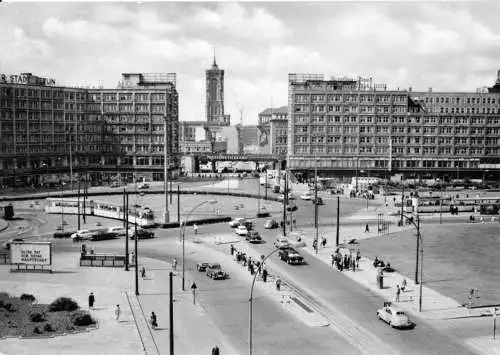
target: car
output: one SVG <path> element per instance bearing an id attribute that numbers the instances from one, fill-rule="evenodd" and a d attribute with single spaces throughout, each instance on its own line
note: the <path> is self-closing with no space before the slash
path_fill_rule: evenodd
<path id="1" fill-rule="evenodd" d="M 278 197 L 277 197 L 279 201 L 283 201 L 284 199 L 284 194 L 279 194 Z M 288 200 L 292 200 L 295 199 L 294 195 L 291 193 L 289 193 L 288 196 Z"/>
<path id="2" fill-rule="evenodd" d="M 118 238 L 118 235 L 115 233 L 109 232 L 106 230 L 102 230 L 104 231 L 98 231 L 94 233 L 91 234 L 90 240 L 95 241 L 109 240 Z"/>
<path id="3" fill-rule="evenodd" d="M 151 239 L 155 237 L 154 232 L 144 229 L 141 228 L 137 230 L 137 234 L 135 233 L 135 231 L 136 230 L 132 229 L 132 232 L 129 231 L 129 234 L 131 239 L 135 239 L 135 236 L 138 235 L 137 236 L 138 240 L 143 239 Z"/>
<path id="4" fill-rule="evenodd" d="M 145 183 L 141 183 L 138 187 L 138 189 L 149 189 L 150 185 L 149 187 L 149 184 Z"/>
<path id="5" fill-rule="evenodd" d="M 248 230 L 245 226 L 241 225 L 239 226 L 235 229 L 235 233 L 239 235 L 240 236 L 246 236 L 248 234 Z"/>
<path id="6" fill-rule="evenodd" d="M 279 225 L 277 221 L 276 220 L 270 219 L 265 222 L 264 227 L 266 229 L 273 229 L 278 227 Z"/>
<path id="7" fill-rule="evenodd" d="M 262 241 L 262 237 L 260 235 L 257 231 L 249 231 L 246 236 L 245 239 L 250 243 L 259 243 Z"/>
<path id="8" fill-rule="evenodd" d="M 107 229 L 94 229 L 92 230 L 80 230 L 72 234 L 70 237 L 73 241 L 74 242 L 76 242 L 84 240 L 92 240 L 93 236 L 102 232 L 107 232 Z"/>
<path id="9" fill-rule="evenodd" d="M 12 238 L 2 244 L 2 246 L 3 248 L 8 250 L 10 249 L 10 245 L 13 243 L 19 242 L 23 242 L 25 240 L 22 238 Z"/>
<path id="10" fill-rule="evenodd" d="M 235 218 L 228 223 L 231 228 L 235 228 L 242 224 L 245 220 L 245 218 Z"/>
<path id="11" fill-rule="evenodd" d="M 290 247 L 290 243 L 288 239 L 289 238 L 283 237 L 277 237 L 277 238 L 274 243 L 274 246 L 279 249 L 283 249 L 288 248 Z"/>
<path id="12" fill-rule="evenodd" d="M 312 203 L 315 204 L 320 205 L 324 205 L 324 202 L 322 198 L 320 197 L 315 198 L 317 199 L 312 199 Z"/>
<path id="13" fill-rule="evenodd" d="M 293 212 L 298 210 L 298 208 L 296 204 L 292 202 L 287 205 L 286 210 L 290 212 Z"/>
<path id="14" fill-rule="evenodd" d="M 253 229 L 253 225 L 254 225 L 252 221 L 248 220 L 246 220 L 241 224 L 246 227 L 248 231 L 252 230 Z"/>
<path id="15" fill-rule="evenodd" d="M 217 280 L 226 279 L 228 275 L 223 271 L 222 270 L 221 265 L 217 263 L 212 263 L 214 264 L 208 264 L 206 268 L 206 275 L 211 278 L 215 280 Z"/>
<path id="16" fill-rule="evenodd" d="M 384 306 L 381 309 L 377 310 L 377 317 L 382 320 L 388 324 L 393 328 L 405 328 L 413 326 L 413 323 L 409 319 L 404 310 L 396 307 L 392 306 L 391 302 L 384 302 Z"/>
<path id="17" fill-rule="evenodd" d="M 117 236 L 122 237 L 126 235 L 126 229 L 124 227 L 118 226 L 114 226 L 116 227 L 110 227 L 108 230 L 108 232 L 117 234 Z"/>
<path id="18" fill-rule="evenodd" d="M 279 251 L 279 258 L 289 264 L 293 264 L 295 265 L 304 263 L 304 259 L 295 249 L 291 248 L 284 248 Z"/>
<path id="19" fill-rule="evenodd" d="M 301 195 L 300 194 L 300 199 L 305 200 L 312 200 L 313 196 L 310 192 L 307 192 L 305 193 Z"/>
<path id="20" fill-rule="evenodd" d="M 201 263 L 197 263 L 196 267 L 198 272 L 206 272 L 207 268 L 218 267 L 216 266 L 220 267 L 220 265 L 216 263 L 202 262 Z"/>

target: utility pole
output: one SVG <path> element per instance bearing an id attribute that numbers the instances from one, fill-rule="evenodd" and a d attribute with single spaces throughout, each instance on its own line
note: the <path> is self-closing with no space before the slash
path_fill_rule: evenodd
<path id="1" fill-rule="evenodd" d="M 415 279 L 415 284 L 419 284 L 418 274 L 419 272 L 419 260 L 420 240 L 420 220 L 418 214 L 417 217 L 417 234 L 416 253 L 416 260 Z"/>
<path id="2" fill-rule="evenodd" d="M 138 254 L 138 245 L 137 224 L 137 220 L 134 227 L 134 233 L 135 237 L 134 238 L 134 250 L 135 256 L 134 260 L 135 264 L 135 294 L 139 296 L 139 278 L 138 273 L 139 275 Z M 137 217 L 137 213 L 135 210 L 136 214 L 136 219 Z M 125 237 L 128 239 L 128 236 Z"/>
<path id="3" fill-rule="evenodd" d="M 169 223 L 170 219 L 169 219 L 168 196 L 168 167 L 169 163 L 168 159 L 167 130 L 167 115 L 164 115 L 164 191 L 165 197 L 164 195 L 165 200 L 164 219 L 164 223 Z"/>
<path id="4" fill-rule="evenodd" d="M 287 180 L 285 177 L 285 185 L 283 201 L 283 236 L 286 236 L 286 220 L 287 222 L 286 209 L 288 196 L 287 185 Z"/>
<path id="5" fill-rule="evenodd" d="M 404 196 L 405 191 L 404 176 L 403 174 L 402 176 L 402 181 L 403 185 L 402 190 L 401 207 L 401 219 L 400 224 L 401 222 L 401 227 L 403 227 L 403 222 L 404 204 L 404 200 L 405 194 Z"/>
<path id="6" fill-rule="evenodd" d="M 268 185 L 268 177 L 267 170 L 266 168 L 265 175 L 265 198 L 267 201 Z"/>
<path id="7" fill-rule="evenodd" d="M 318 232 L 318 215 L 317 186 L 317 157 L 315 160 L 315 192 L 314 203 L 315 223 L 315 238 L 316 246 L 315 251 L 317 255 L 319 247 L 318 243 L 319 239 Z"/>
<path id="8" fill-rule="evenodd" d="M 173 304 L 174 300 L 173 299 L 173 273 L 171 270 L 169 273 L 169 286 L 170 290 L 169 309 L 169 339 L 170 351 L 170 355 L 174 355 L 174 325 L 173 308 L 174 310 Z"/>
<path id="9" fill-rule="evenodd" d="M 87 173 L 86 171 L 84 177 L 83 196 L 83 221 L 85 225 L 86 223 L 86 200 L 88 191 L 87 188 Z"/>
<path id="10" fill-rule="evenodd" d="M 81 228 L 80 219 L 80 180 L 79 178 L 78 185 L 78 192 L 77 196 L 78 196 L 77 202 L 78 206 L 78 230 L 82 229 Z"/>
<path id="11" fill-rule="evenodd" d="M 337 196 L 337 217 L 336 234 L 336 246 L 340 245 L 339 244 L 339 227 L 340 209 L 340 198 L 341 197 Z"/>
<path id="12" fill-rule="evenodd" d="M 177 221 L 180 225 L 180 186 L 178 183 L 177 188 Z"/>
<path id="13" fill-rule="evenodd" d="M 129 206 L 129 196 L 127 192 L 126 193 L 124 188 L 124 190 L 126 204 L 125 202 L 126 207 L 124 212 L 124 216 L 126 225 L 126 229 L 125 248 L 125 271 L 129 271 L 129 242 L 128 244 L 129 237 L 128 233 L 129 227 L 128 218 L 129 212 L 128 214 Z"/>

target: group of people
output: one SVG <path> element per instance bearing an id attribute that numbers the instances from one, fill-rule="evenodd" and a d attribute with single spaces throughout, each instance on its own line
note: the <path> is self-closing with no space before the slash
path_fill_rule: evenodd
<path id="1" fill-rule="evenodd" d="M 87 255 L 87 248 L 86 244 L 82 244 L 81 249 L 81 255 L 82 257 Z M 92 246 L 90 250 L 90 255 L 94 255 L 94 249 Z"/>
<path id="2" fill-rule="evenodd" d="M 261 276 L 263 281 L 266 282 L 269 274 L 267 270 L 263 264 L 259 260 L 254 260 L 249 256 L 242 252 L 236 249 L 232 243 L 230 246 L 230 252 L 232 256 L 234 256 L 236 261 L 241 264 L 245 267 L 247 267 L 251 275 L 253 275 L 256 273 Z"/>
<path id="3" fill-rule="evenodd" d="M 321 245 L 324 249 L 325 246 L 326 248 L 327 240 L 325 236 L 322 236 L 320 241 Z M 318 247 L 318 241 L 319 240 L 315 239 L 313 241 L 313 247 L 315 251 Z M 299 241 L 302 241 L 298 239 L 297 241 L 301 242 Z"/>
<path id="4" fill-rule="evenodd" d="M 356 271 L 356 269 L 359 269 L 359 262 L 361 258 L 361 254 L 359 248 L 355 256 L 352 252 L 346 253 L 341 253 L 338 247 L 335 252 L 331 254 L 331 265 L 336 267 L 340 271 L 349 270 Z"/>

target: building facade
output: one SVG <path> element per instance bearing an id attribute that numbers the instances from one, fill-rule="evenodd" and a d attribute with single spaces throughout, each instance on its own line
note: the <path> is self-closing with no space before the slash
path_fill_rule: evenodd
<path id="1" fill-rule="evenodd" d="M 56 86 L 54 81 L 25 73 L 18 75 L 0 75 L 0 176 L 3 185 L 36 185 L 68 179 L 71 169 L 75 176 L 88 171 L 92 180 L 108 180 L 117 178 L 131 180 L 133 176 L 150 180 L 163 180 L 164 150 L 166 146 L 170 170 L 177 170 L 179 149 L 178 134 L 178 99 L 175 74 L 157 74 L 125 73 L 116 89 L 93 88 L 76 88 Z M 167 141 L 164 136 L 165 126 L 167 131 Z"/>
<path id="2" fill-rule="evenodd" d="M 230 115 L 225 114 L 224 107 L 224 70 L 219 69 L 214 55 L 213 66 L 205 71 L 206 81 L 206 116 L 208 139 L 213 140 L 216 134 L 222 127 L 230 125 Z"/>
<path id="3" fill-rule="evenodd" d="M 260 149 L 259 152 L 265 154 L 271 154 L 281 156 L 287 156 L 288 126 L 288 105 L 276 108 L 267 108 L 259 114 L 259 122 L 258 126 L 259 132 L 259 145 Z"/>
<path id="4" fill-rule="evenodd" d="M 387 90 L 386 85 L 374 85 L 369 81 L 360 79 L 336 78 L 325 80 L 322 75 L 311 75 L 289 74 L 288 137 L 288 167 L 293 170 L 306 171 L 318 166 L 318 170 L 328 173 L 351 173 L 363 170 L 372 175 L 377 174 L 382 176 L 388 173 L 399 172 L 440 177 L 481 176 L 486 172 L 500 171 L 500 92 L 495 92 L 494 87 L 500 87 L 500 71 L 496 84 L 489 90 L 479 90 L 475 93 L 433 92 L 413 92 L 409 90 Z"/>

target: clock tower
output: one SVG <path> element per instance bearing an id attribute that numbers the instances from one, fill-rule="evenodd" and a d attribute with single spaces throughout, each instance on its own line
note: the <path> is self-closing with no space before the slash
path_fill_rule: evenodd
<path id="1" fill-rule="evenodd" d="M 224 115 L 224 70 L 219 69 L 214 55 L 213 64 L 211 68 L 206 70 L 206 117 L 207 123 L 220 126 L 227 126 L 230 124 L 229 115 Z"/>

